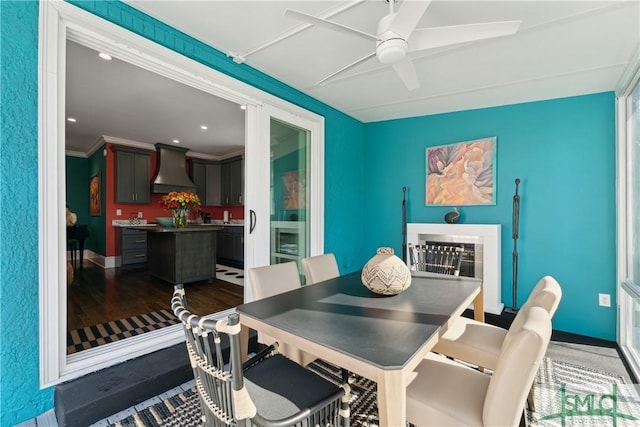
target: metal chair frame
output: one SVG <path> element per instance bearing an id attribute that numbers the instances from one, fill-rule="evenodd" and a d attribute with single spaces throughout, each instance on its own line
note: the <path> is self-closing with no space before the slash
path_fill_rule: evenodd
<path id="1" fill-rule="evenodd" d="M 205 426 L 236 426 L 241 425 L 267 427 L 337 425 L 349 426 L 349 385 L 343 385 L 336 393 L 313 405 L 283 419 L 273 420 L 262 417 L 257 411 L 256 406 L 245 385 L 243 372 L 250 367 L 254 369 L 263 360 L 274 355 L 277 349 L 277 344 L 266 348 L 242 365 L 240 353 L 240 332 L 239 315 L 234 313 L 224 319 L 216 320 L 201 317 L 187 311 L 183 285 L 176 285 L 171 302 L 173 312 L 183 324 L 186 340 L 186 345 L 194 375 Z M 225 333 L 229 339 L 229 360 L 225 363 L 220 339 Z"/>

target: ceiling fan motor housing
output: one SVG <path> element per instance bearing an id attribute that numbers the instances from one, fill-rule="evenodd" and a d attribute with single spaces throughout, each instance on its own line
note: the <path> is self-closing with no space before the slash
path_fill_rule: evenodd
<path id="1" fill-rule="evenodd" d="M 408 44 L 400 35 L 390 30 L 390 27 L 396 17 L 397 13 L 389 13 L 380 19 L 377 29 L 377 35 L 379 40 L 376 47 L 376 55 L 379 61 L 383 64 L 393 64 L 399 62 L 406 56 L 408 49 Z"/>
<path id="2" fill-rule="evenodd" d="M 383 64 L 394 64 L 405 58 L 408 48 L 406 41 L 400 38 L 393 38 L 378 43 L 376 50 L 376 55 L 379 61 Z"/>

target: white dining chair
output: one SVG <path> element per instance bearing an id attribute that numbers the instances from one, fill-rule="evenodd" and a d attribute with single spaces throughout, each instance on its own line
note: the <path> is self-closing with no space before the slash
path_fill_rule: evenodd
<path id="1" fill-rule="evenodd" d="M 297 265 L 295 261 L 259 267 L 255 267 L 248 270 L 248 275 L 253 295 L 256 300 L 270 297 L 278 294 L 296 289 L 301 287 L 301 283 Z M 281 353 L 303 366 L 307 365 L 317 358 L 286 343 L 278 342 L 280 354 Z M 258 341 L 266 345 L 270 345 L 277 341 L 273 338 L 259 332 L 258 335 Z"/>
<path id="2" fill-rule="evenodd" d="M 419 364 L 415 371 L 415 376 L 407 387 L 407 421 L 416 426 L 518 426 L 523 415 L 526 400 L 549 343 L 551 335 L 551 317 L 546 309 L 538 303 L 521 308 L 521 323 L 519 328 L 511 328 L 506 336 L 492 375 L 488 375 L 439 355 L 432 353 Z"/>
<path id="3" fill-rule="evenodd" d="M 331 253 L 311 257 L 303 258 L 301 262 L 307 285 L 313 284 L 338 277 L 340 274 L 335 256 Z"/>
<path id="4" fill-rule="evenodd" d="M 439 339 L 432 351 L 481 367 L 491 369 L 495 368 L 500 351 L 508 331 L 503 328 L 464 317 L 459 317 Z M 514 319 L 510 328 L 517 326 L 521 321 L 520 314 L 527 305 L 539 303 L 547 310 L 552 318 L 562 297 L 562 290 L 557 281 L 552 276 L 544 276 L 536 285 L 530 294 L 527 300 Z"/>

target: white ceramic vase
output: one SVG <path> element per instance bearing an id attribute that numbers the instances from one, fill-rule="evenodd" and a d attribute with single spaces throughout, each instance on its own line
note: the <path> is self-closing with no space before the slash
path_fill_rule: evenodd
<path id="1" fill-rule="evenodd" d="M 362 271 L 361 280 L 366 287 L 377 294 L 386 295 L 396 295 L 408 288 L 411 283 L 411 274 L 409 268 L 399 257 L 395 256 L 393 248 L 387 247 L 382 247 L 377 249 L 377 254 L 367 262 Z"/>

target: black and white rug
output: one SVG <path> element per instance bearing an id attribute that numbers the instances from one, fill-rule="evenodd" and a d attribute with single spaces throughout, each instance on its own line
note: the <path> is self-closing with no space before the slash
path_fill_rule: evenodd
<path id="1" fill-rule="evenodd" d="M 240 286 L 244 286 L 244 271 L 240 269 L 233 267 L 223 265 L 219 264 L 216 264 L 216 279 L 224 281 L 235 284 Z"/>
<path id="2" fill-rule="evenodd" d="M 570 426 L 640 426 L 640 403 L 633 386 L 625 383 L 623 378 L 604 372 L 546 358 L 541 366 L 534 383 L 534 396 L 536 404 L 536 412 L 527 411 L 529 425 L 541 427 Z M 112 424 L 113 427 L 153 427 L 160 426 L 183 427 L 201 427 L 200 410 L 197 393 L 193 387 L 145 408 L 141 408 L 131 415 Z M 365 427 L 378 427 L 375 382 L 354 375 L 350 378 L 352 393 L 350 404 L 351 414 L 351 425 Z M 325 362 L 318 360 L 308 366 L 311 370 L 336 383 L 340 383 L 341 373 L 339 368 Z"/>
<path id="3" fill-rule="evenodd" d="M 67 355 L 71 354 L 92 348 L 101 345 L 113 342 L 169 326 L 173 325 L 179 322 L 171 310 L 163 309 L 158 311 L 117 320 L 97 325 L 90 326 L 75 330 L 68 331 L 67 336 Z"/>
<path id="4" fill-rule="evenodd" d="M 636 384 L 626 384 L 624 378 L 613 374 L 564 362 L 559 362 L 546 358 L 537 374 L 534 384 L 534 399 L 536 403 L 536 412 L 527 411 L 529 426 L 561 427 L 570 426 L 640 426 L 640 400 Z"/>

